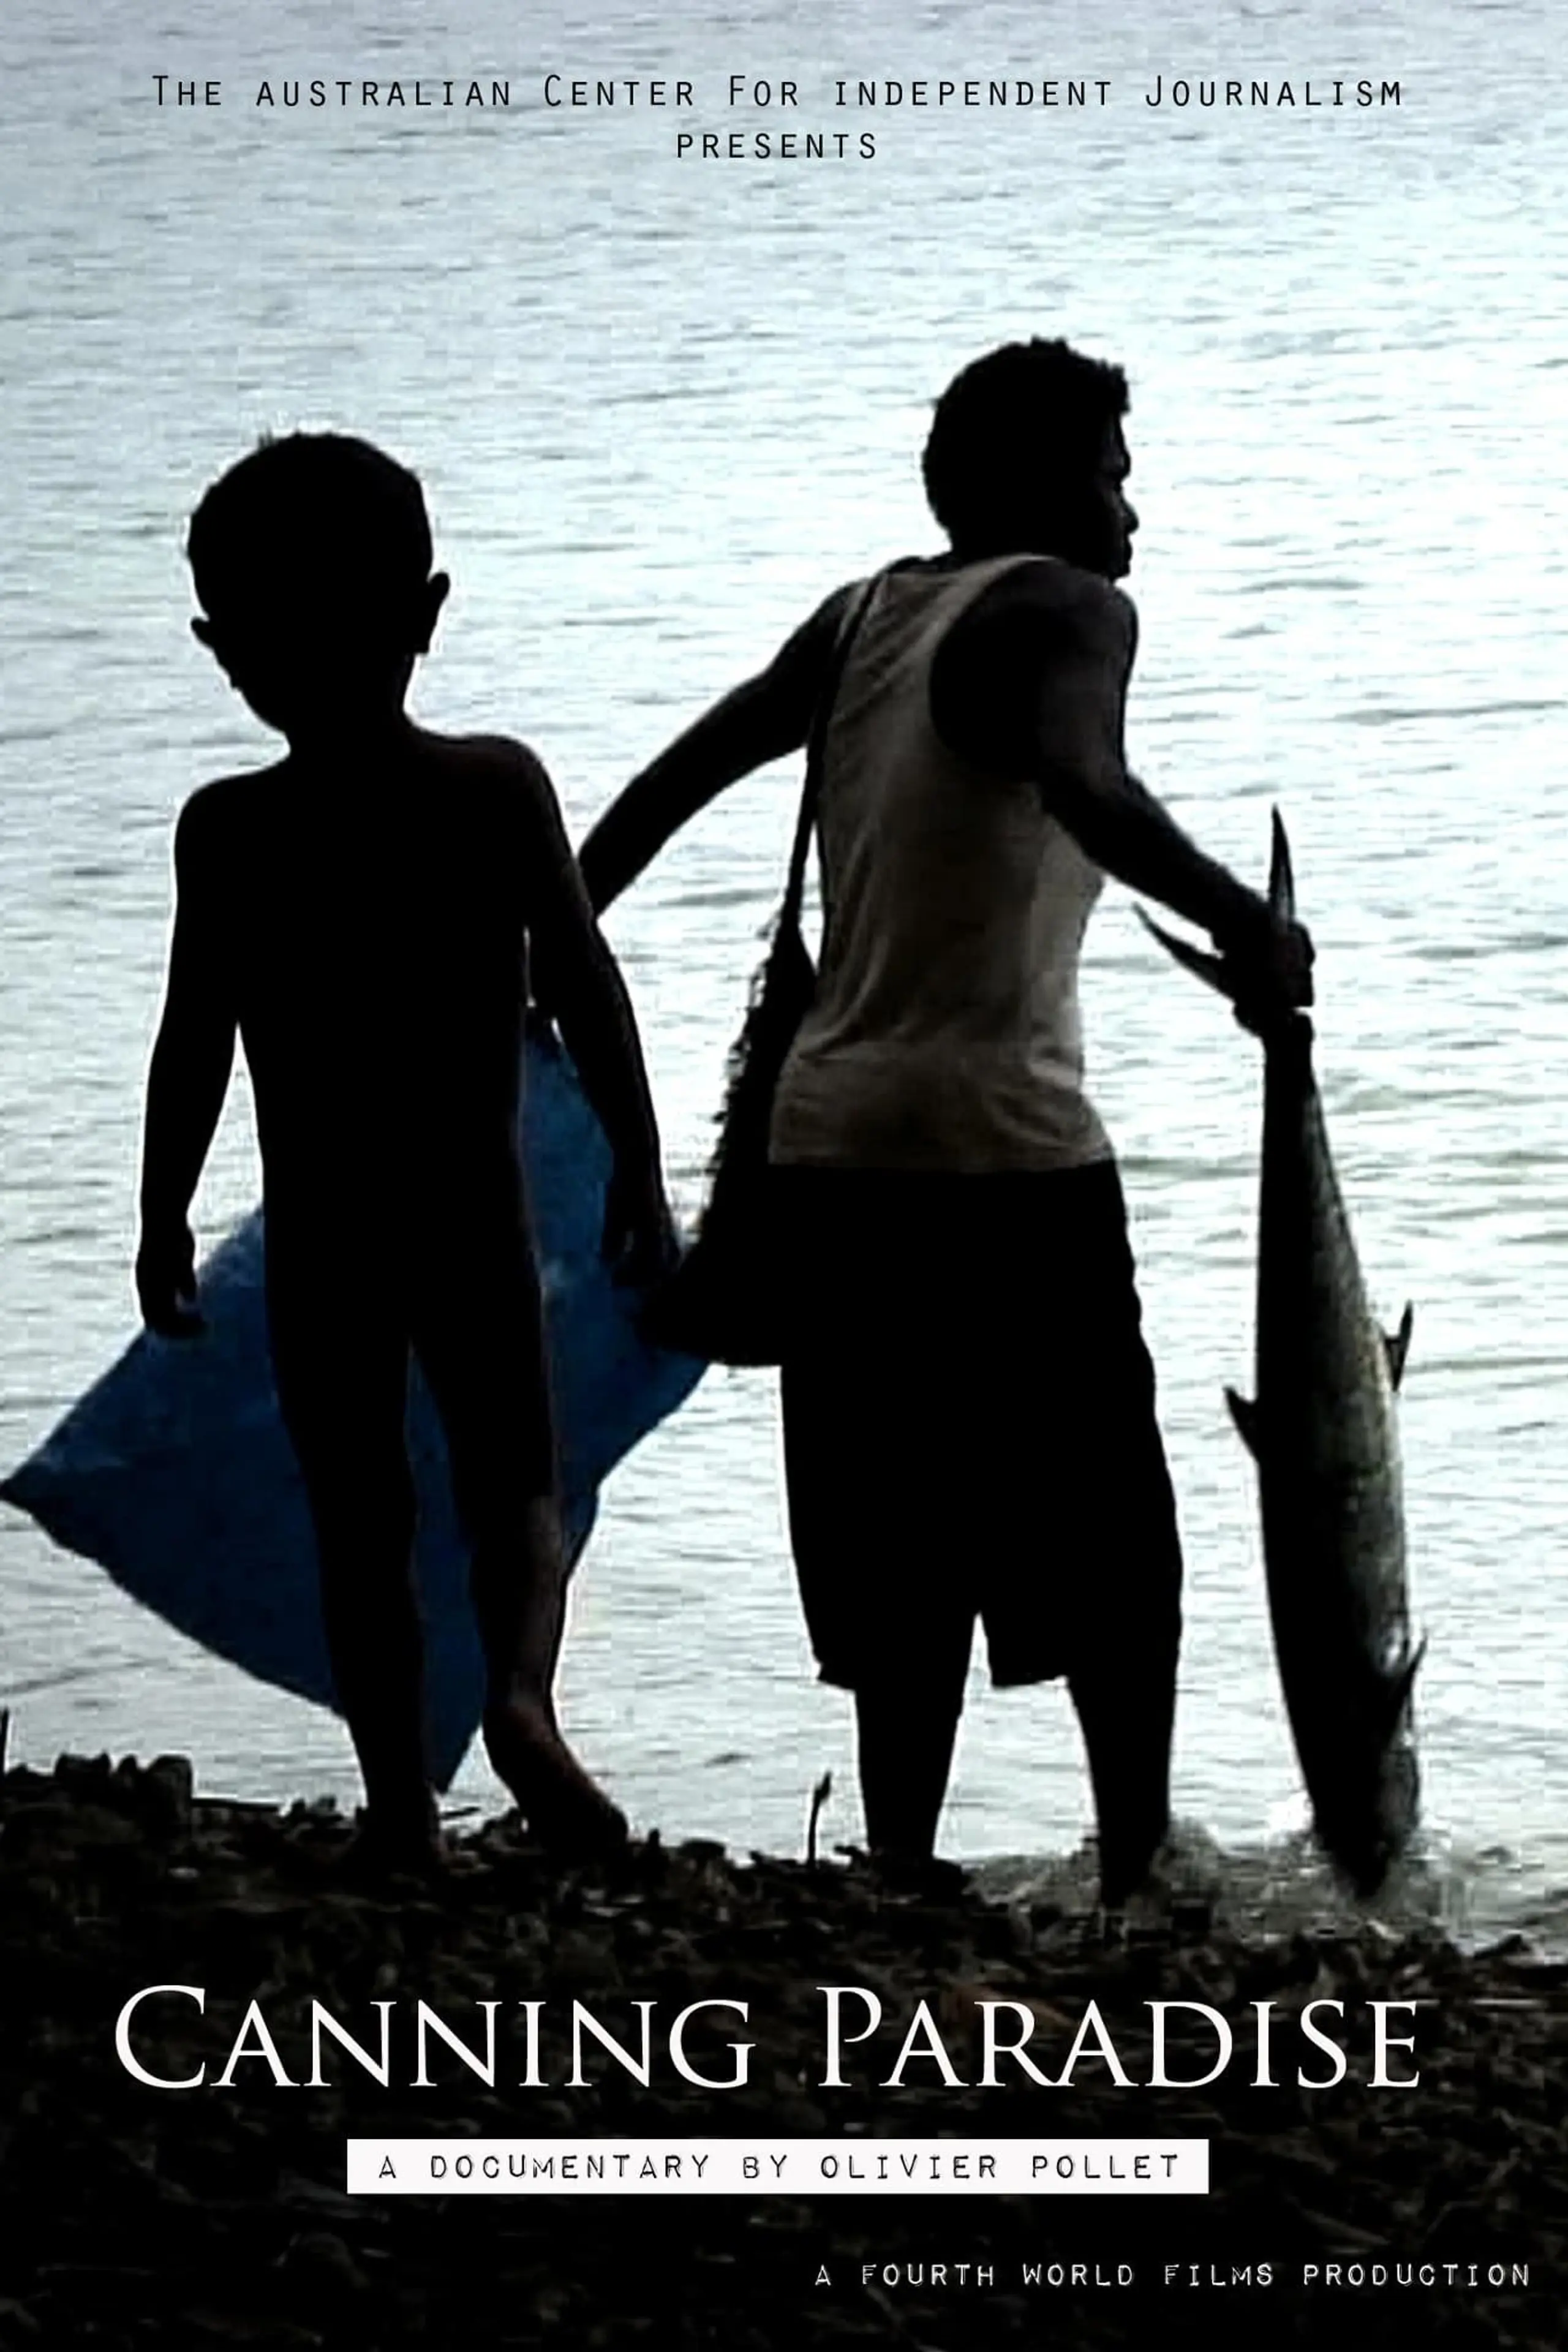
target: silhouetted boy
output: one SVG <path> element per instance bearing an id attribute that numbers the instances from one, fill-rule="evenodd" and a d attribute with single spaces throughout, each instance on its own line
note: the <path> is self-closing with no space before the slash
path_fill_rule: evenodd
<path id="1" fill-rule="evenodd" d="M 278 1394 L 313 1511 L 333 1676 L 363 1773 L 371 1843 L 394 1853 L 427 1849 L 435 1834 L 423 1740 L 421 1637 L 411 1569 L 414 1499 L 404 1431 L 410 1353 L 417 1355 L 440 1412 L 472 1563 L 472 1591 L 488 1669 L 484 1732 L 490 1759 L 540 1836 L 568 1845 L 611 1842 L 626 1825 L 563 1742 L 551 1697 L 566 1584 L 542 1313 L 516 1132 L 530 950 L 615 1157 L 604 1244 L 632 1278 L 657 1266 L 668 1244 L 657 1132 L 628 1002 L 588 905 L 546 772 L 526 748 L 504 739 L 437 737 L 412 723 L 403 701 L 446 595 L 417 479 L 373 446 L 347 436 L 299 435 L 260 446 L 207 490 L 191 523 L 188 552 L 204 615 L 191 624 L 252 709 L 289 745 L 277 766 L 209 783 L 183 810 L 174 841 L 177 901 L 163 1018 L 149 1073 L 137 1288 L 146 1323 L 171 1337 L 199 1328 L 188 1208 L 225 1096 L 237 1029 L 251 1073 L 264 1174 L 268 1314 Z"/>

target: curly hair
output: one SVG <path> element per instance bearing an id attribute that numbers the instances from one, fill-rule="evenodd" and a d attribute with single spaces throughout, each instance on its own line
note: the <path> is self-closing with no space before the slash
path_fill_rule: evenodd
<path id="1" fill-rule="evenodd" d="M 186 548 L 199 602 L 212 619 L 250 619 L 269 614 L 280 601 L 296 604 L 302 591 L 334 602 L 364 625 L 392 619 L 429 577 L 433 560 L 432 538 L 421 484 L 413 473 L 364 440 L 342 435 L 296 433 L 279 439 L 266 438 L 206 489 L 190 521 Z"/>
<path id="2" fill-rule="evenodd" d="M 1108 429 L 1128 412 L 1130 394 L 1125 373 L 1118 366 L 1079 352 L 1062 340 L 1036 339 L 998 347 L 964 367 L 938 399 L 922 458 L 922 477 L 931 510 L 956 547 L 984 546 L 1003 541 L 1025 485 L 1055 486 L 1068 493 L 1094 470 Z"/>

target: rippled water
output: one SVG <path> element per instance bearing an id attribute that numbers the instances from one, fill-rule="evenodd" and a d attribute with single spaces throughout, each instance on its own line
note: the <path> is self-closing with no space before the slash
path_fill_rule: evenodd
<path id="1" fill-rule="evenodd" d="M 1456 1916 L 1558 1925 L 1568 1862 L 1563 1532 L 1568 1515 L 1568 852 L 1564 116 L 1547 5 L 1105 10 L 926 5 L 907 21 L 747 1 L 696 10 L 679 37 L 620 0 L 536 32 L 474 0 L 441 26 L 361 5 L 231 13 L 221 34 L 111 5 L 5 26 L 3 377 L 0 1081 L 0 1456 L 20 1455 L 124 1340 L 140 1084 L 164 947 L 170 814 L 205 774 L 265 756 L 265 740 L 186 634 L 182 522 L 205 482 L 264 427 L 336 424 L 381 438 L 423 470 L 454 595 L 416 699 L 432 722 L 511 728 L 542 751 L 577 828 L 702 700 L 759 662 L 828 585 L 930 537 L 914 467 L 929 399 L 965 356 L 1011 332 L 1064 331 L 1131 369 L 1143 645 L 1129 722 L 1134 763 L 1216 852 L 1260 875 L 1271 803 L 1286 810 L 1321 961 L 1321 1076 L 1370 1286 L 1382 1309 L 1417 1308 L 1403 1412 L 1415 1615 L 1431 1640 L 1417 1694 L 1430 1825 Z M 1296 1776 L 1271 1662 L 1250 1473 L 1220 1399 L 1248 1366 L 1258 1074 L 1252 1048 L 1150 947 L 1115 891 L 1093 924 L 1084 991 L 1093 1084 L 1125 1167 L 1190 1566 L 1176 1801 L 1227 1850 L 1262 1848 L 1297 1822 Z M 837 1769 L 826 1837 L 857 1835 L 845 1702 L 812 1685 L 780 1523 L 770 1380 L 721 1373 L 617 1475 L 579 1584 L 564 1700 L 584 1746 L 642 1822 L 793 1850 L 816 1776 Z M 14 1748 L 188 1747 L 207 1785 L 265 1794 L 353 1784 L 337 1726 L 198 1655 L 9 1513 L 0 1526 Z M 678 844 L 613 918 L 647 1035 L 678 1192 L 692 1200 L 725 1050 L 784 860 L 795 778 L 784 769 L 740 787 Z M 546 69 L 693 79 L 699 126 L 728 131 L 728 74 L 796 76 L 799 128 L 837 130 L 830 77 L 1105 76 L 1105 108 L 876 113 L 874 161 L 682 161 L 669 113 L 545 110 L 539 79 Z M 1083 1833 L 1087 1800 L 1066 1700 L 1055 1691 L 975 1697 L 947 1827 L 952 1851 L 1062 1853 Z M 258 110 L 260 77 L 510 74 L 511 111 Z M 1331 77 L 1400 79 L 1400 109 L 1184 110 L 1142 104 L 1155 74 Z M 237 1092 L 201 1202 L 209 1236 L 250 1201 L 256 1178 L 244 1092 Z M 156 71 L 224 78 L 221 110 L 156 110 Z"/>

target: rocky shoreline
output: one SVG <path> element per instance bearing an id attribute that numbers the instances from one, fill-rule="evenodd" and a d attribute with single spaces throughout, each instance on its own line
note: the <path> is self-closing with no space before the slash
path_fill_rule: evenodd
<path id="1" fill-rule="evenodd" d="M 1563 2102 L 1568 1969 L 1512 1942 L 1468 1958 L 1433 1935 L 1237 1936 L 1190 1903 L 1143 1927 L 981 1898 L 956 1871 L 894 1887 L 857 1864 L 738 1863 L 712 1845 L 635 1844 L 611 1864 L 563 1868 L 503 1820 L 460 1842 L 438 1882 L 355 1883 L 349 1825 L 329 1807 L 267 1808 L 195 1800 L 183 1759 L 114 1766 L 100 1758 L 0 1780 L 0 1978 L 5 1986 L 0 2168 L 0 2347 L 650 2346 L 763 2352 L 763 2347 L 878 2344 L 969 2352 L 1004 2344 L 1415 2343 L 1456 2347 L 1560 2347 L 1568 2193 Z M 883 2137 L 1206 2139 L 1211 2192 L 1201 2199 L 1100 2196 L 348 2197 L 344 2140 L 445 2133 L 525 2139 Z M 863 1988 L 882 2004 L 883 2026 L 850 2046 L 870 2007 L 846 1995 L 840 2087 L 825 2087 L 825 1985 Z M 387 2088 L 329 2034 L 312 2061 L 313 2000 L 367 2048 L 390 2001 Z M 1167 2014 L 1169 2078 L 1196 2082 L 1217 2054 L 1216 2012 L 1235 2037 L 1232 2059 L 1206 2085 L 1157 2088 L 1151 2002 L 1203 2004 Z M 435 2032 L 416 2084 L 419 2000 L 483 2062 L 486 2001 L 498 2003 L 496 2087 Z M 575 2001 L 636 2058 L 644 2002 L 652 2033 L 647 2086 L 588 2030 L 574 2086 L 569 2030 Z M 982 2004 L 1011 2002 L 997 2043 L 1022 2038 L 1049 2085 L 1000 2058 L 985 2088 Z M 115 2021 L 134 1993 L 161 1985 L 134 2015 L 126 2047 L 178 2092 L 138 2081 L 115 2054 Z M 701 2000 L 746 2005 L 692 2019 L 681 2074 L 667 2039 L 677 2012 Z M 1300 2031 L 1304 2005 L 1341 2001 L 1311 2013 L 1345 2063 Z M 1268 2002 L 1270 2043 L 1258 2062 L 1258 2004 Z"/>

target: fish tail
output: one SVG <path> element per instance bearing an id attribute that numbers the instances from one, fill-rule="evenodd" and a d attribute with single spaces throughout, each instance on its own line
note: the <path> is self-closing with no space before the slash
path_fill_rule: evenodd
<path id="1" fill-rule="evenodd" d="M 1278 918 L 1287 921 L 1295 920 L 1296 900 L 1289 846 L 1282 819 L 1277 807 L 1271 814 L 1271 849 L 1268 895 L 1270 910 Z"/>
<path id="2" fill-rule="evenodd" d="M 1300 1048 L 1310 1048 L 1312 1035 L 1310 1023 L 1303 1013 L 1260 1013 L 1256 1003 L 1245 1000 L 1234 966 L 1226 957 L 1199 949 L 1165 928 L 1139 907 L 1136 911 L 1146 928 L 1176 961 L 1221 994 L 1235 1008 L 1241 1025 L 1272 1045 L 1294 1040 Z M 1295 920 L 1295 891 L 1289 841 L 1278 809 L 1272 812 L 1271 852 L 1268 895 L 1270 910 L 1282 921 Z"/>
<path id="3" fill-rule="evenodd" d="M 1200 950 L 1166 929 L 1139 907 L 1135 910 L 1143 925 L 1176 961 L 1232 1002 L 1236 1002 L 1236 988 L 1223 959 L 1217 955 Z"/>

